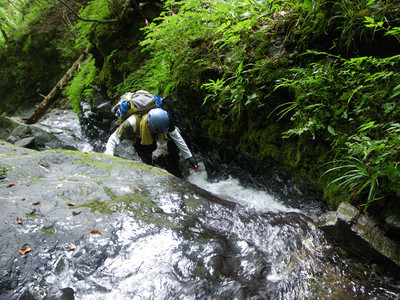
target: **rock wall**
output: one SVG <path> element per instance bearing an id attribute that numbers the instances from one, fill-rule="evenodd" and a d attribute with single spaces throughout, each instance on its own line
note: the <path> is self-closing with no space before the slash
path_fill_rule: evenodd
<path id="1" fill-rule="evenodd" d="M 319 221 L 318 227 L 325 232 L 327 236 L 344 248 L 349 250 L 363 259 L 369 262 L 381 265 L 391 271 L 394 276 L 400 277 L 400 244 L 388 237 L 386 233 L 379 227 L 377 223 L 366 214 L 361 214 L 357 208 L 344 201 L 336 211 L 332 211 L 322 215 Z"/>

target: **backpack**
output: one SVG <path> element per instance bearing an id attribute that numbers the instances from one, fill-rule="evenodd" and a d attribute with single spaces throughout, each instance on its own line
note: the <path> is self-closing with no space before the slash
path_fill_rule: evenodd
<path id="1" fill-rule="evenodd" d="M 120 125 L 124 121 L 130 116 L 134 114 L 141 115 L 148 113 L 151 109 L 156 108 L 161 108 L 163 99 L 156 94 L 152 95 L 145 91 L 140 90 L 134 93 L 129 92 L 122 95 L 118 104 L 112 108 L 112 111 L 119 120 Z"/>

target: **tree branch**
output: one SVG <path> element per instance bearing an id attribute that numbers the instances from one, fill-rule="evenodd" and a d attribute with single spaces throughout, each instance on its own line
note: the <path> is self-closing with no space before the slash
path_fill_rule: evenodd
<path id="1" fill-rule="evenodd" d="M 147 26 L 148 21 L 139 5 L 137 4 L 136 0 L 133 0 L 133 4 L 136 9 L 137 9 L 144 19 L 146 23 Z M 127 0 L 128 3 L 129 0 Z"/>
<path id="2" fill-rule="evenodd" d="M 79 39 L 73 30 L 72 25 L 68 17 L 68 14 L 64 11 L 66 10 L 61 10 L 61 8 L 57 5 L 57 1 L 55 0 L 53 0 L 54 6 L 56 7 L 59 14 L 63 20 L 65 24 L 75 39 Z"/>

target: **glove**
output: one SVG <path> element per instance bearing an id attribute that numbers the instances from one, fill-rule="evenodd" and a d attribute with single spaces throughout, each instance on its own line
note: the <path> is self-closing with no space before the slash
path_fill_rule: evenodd
<path id="1" fill-rule="evenodd" d="M 193 156 L 191 157 L 186 159 L 186 161 L 197 173 L 198 169 L 198 165 L 197 162 Z"/>

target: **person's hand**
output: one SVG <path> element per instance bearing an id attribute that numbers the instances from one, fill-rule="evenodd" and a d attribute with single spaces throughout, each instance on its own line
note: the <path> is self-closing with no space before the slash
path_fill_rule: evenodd
<path id="1" fill-rule="evenodd" d="M 187 163 L 197 172 L 198 170 L 198 166 L 197 162 L 193 156 L 191 157 L 186 159 Z"/>

